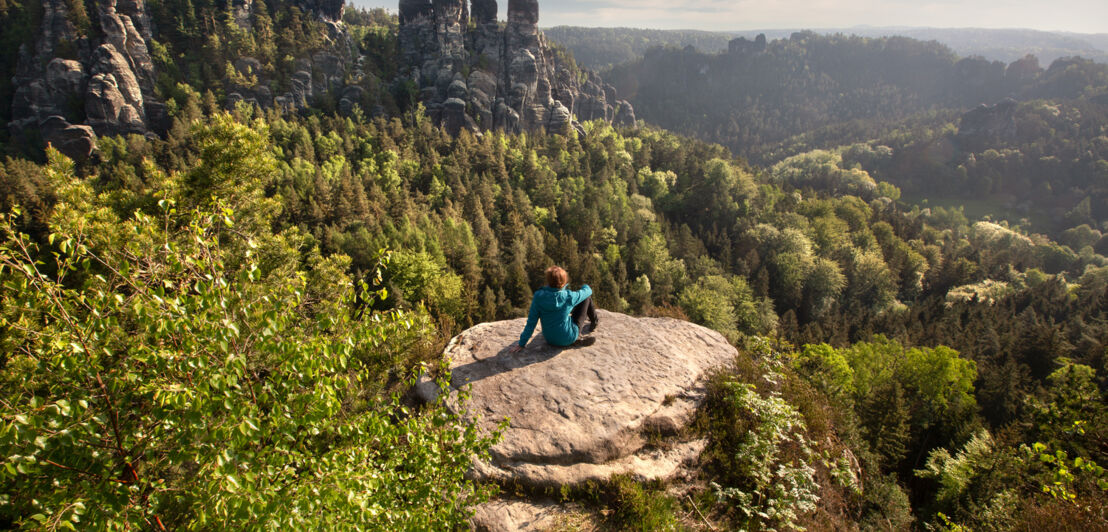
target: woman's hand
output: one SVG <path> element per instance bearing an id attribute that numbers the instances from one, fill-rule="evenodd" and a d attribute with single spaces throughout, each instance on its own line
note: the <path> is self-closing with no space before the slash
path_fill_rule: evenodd
<path id="1" fill-rule="evenodd" d="M 509 354 L 510 353 L 517 353 L 521 352 L 524 348 L 517 343 L 513 343 L 508 349 Z"/>

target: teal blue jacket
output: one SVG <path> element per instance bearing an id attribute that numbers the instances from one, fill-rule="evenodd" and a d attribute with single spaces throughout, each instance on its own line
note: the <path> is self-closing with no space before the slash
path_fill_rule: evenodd
<path id="1" fill-rule="evenodd" d="M 571 318 L 571 311 L 575 306 L 591 296 L 592 292 L 591 288 L 586 284 L 579 290 L 556 289 L 549 286 L 545 286 L 534 293 L 526 325 L 519 341 L 520 347 L 525 347 L 534 331 L 537 322 L 541 319 L 543 336 L 549 344 L 557 346 L 567 346 L 573 344 L 579 336 L 579 328 Z"/>

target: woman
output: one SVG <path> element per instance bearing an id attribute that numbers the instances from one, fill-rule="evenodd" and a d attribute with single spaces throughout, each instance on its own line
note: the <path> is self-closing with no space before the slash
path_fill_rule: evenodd
<path id="1" fill-rule="evenodd" d="M 568 275 L 565 270 L 557 266 L 553 266 L 544 271 L 547 285 L 538 290 L 533 297 L 526 325 L 518 343 L 511 347 L 511 352 L 519 352 L 526 346 L 538 321 L 542 323 L 542 334 L 548 344 L 556 346 L 569 346 L 576 342 L 584 329 L 586 316 L 591 323 L 587 332 L 596 331 L 598 324 L 598 318 L 591 298 L 592 290 L 587 284 L 577 291 L 567 290 Z"/>

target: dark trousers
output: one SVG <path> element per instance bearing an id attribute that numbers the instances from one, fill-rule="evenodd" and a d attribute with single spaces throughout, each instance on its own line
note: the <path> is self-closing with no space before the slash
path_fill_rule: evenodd
<path id="1" fill-rule="evenodd" d="M 593 323 L 597 323 L 597 318 L 596 309 L 590 296 L 573 308 L 571 312 L 571 319 L 578 325 L 579 329 L 584 327 L 586 318 Z"/>

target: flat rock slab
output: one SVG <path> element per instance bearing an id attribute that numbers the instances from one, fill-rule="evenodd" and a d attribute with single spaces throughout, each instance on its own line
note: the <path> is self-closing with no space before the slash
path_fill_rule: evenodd
<path id="1" fill-rule="evenodd" d="M 595 529 L 588 516 L 581 508 L 560 505 L 551 501 L 534 502 L 514 500 L 495 500 L 479 506 L 475 509 L 475 515 L 471 520 L 471 529 L 477 532 L 534 532 L 552 530 L 591 530 Z"/>
<path id="2" fill-rule="evenodd" d="M 669 318 L 637 318 L 599 310 L 600 324 L 592 346 L 557 347 L 548 345 L 537 330 L 529 346 L 520 354 L 508 351 L 525 326 L 525 318 L 477 325 L 454 338 L 444 351 L 452 369 L 451 392 L 470 384 L 470 399 L 464 406 L 466 415 L 485 431 L 493 431 L 505 419 L 510 423 L 500 442 L 490 450 L 491 462 L 477 464 L 473 472 L 480 478 L 545 488 L 579 484 L 591 480 L 605 480 L 613 473 L 629 474 L 645 479 L 668 478 L 685 462 L 696 457 L 703 448 L 703 441 L 680 442 L 660 448 L 644 447 L 649 435 L 675 433 L 688 424 L 705 395 L 703 377 L 712 369 L 730 363 L 738 353 L 721 334 L 691 323 Z M 437 384 L 425 378 L 417 387 L 417 393 L 426 401 L 433 401 L 441 392 Z"/>

